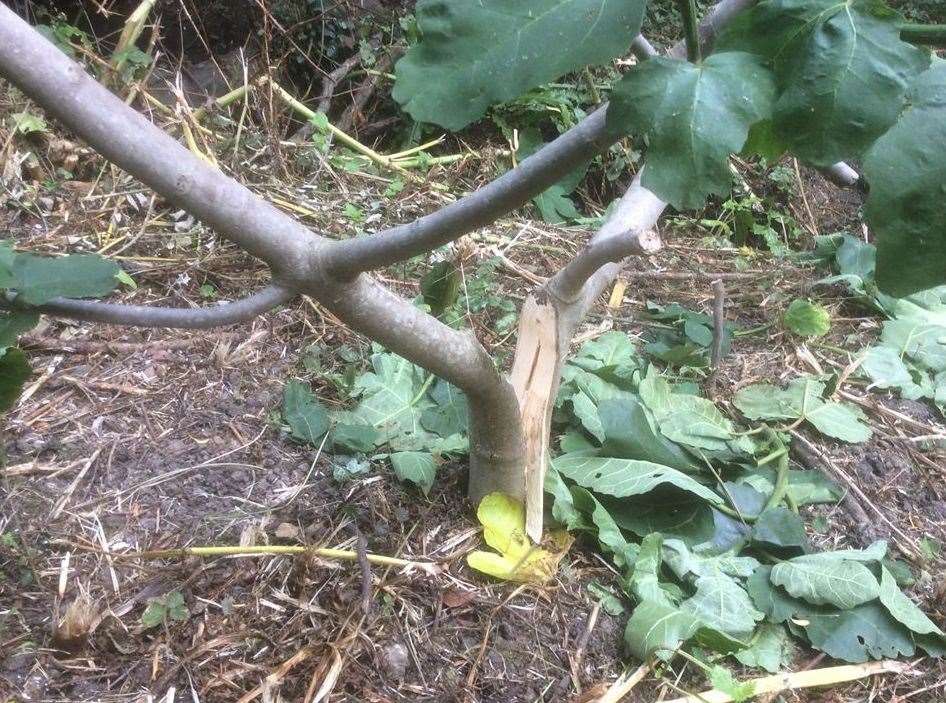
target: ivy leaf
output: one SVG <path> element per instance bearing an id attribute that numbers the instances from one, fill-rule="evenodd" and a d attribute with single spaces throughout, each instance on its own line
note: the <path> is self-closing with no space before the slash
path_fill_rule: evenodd
<path id="1" fill-rule="evenodd" d="M 656 57 L 635 65 L 613 89 L 607 115 L 608 123 L 621 132 L 647 135 L 649 139 L 648 163 L 642 174 L 642 184 L 679 210 L 701 208 L 709 194 L 726 197 L 731 191 L 730 155 L 741 150 L 746 141 L 751 125 L 770 115 L 775 91 L 773 78 L 761 59 L 747 52 L 714 53 L 698 65 L 676 59 Z"/>
<path id="2" fill-rule="evenodd" d="M 4 412 L 11 408 L 20 395 L 23 385 L 30 376 L 32 371 L 25 354 L 19 348 L 13 347 L 5 350 L 0 357 L 0 412 Z"/>
<path id="3" fill-rule="evenodd" d="M 58 258 L 37 256 L 26 254 L 15 254 L 12 271 L 15 281 L 9 286 L 17 290 L 17 302 L 29 305 L 41 305 L 56 297 L 81 298 L 100 298 L 113 291 L 119 283 L 117 276 L 121 269 L 112 261 L 97 255 L 76 254 Z"/>
<path id="4" fill-rule="evenodd" d="M 292 437 L 296 440 L 318 446 L 329 428 L 329 417 L 327 412 L 305 383 L 293 380 L 287 383 L 284 389 L 282 411 L 283 416 L 290 428 Z"/>
<path id="5" fill-rule="evenodd" d="M 572 456 L 566 455 L 554 459 L 552 464 L 559 473 L 589 490 L 620 498 L 648 493 L 656 488 L 669 485 L 694 494 L 713 504 L 721 504 L 722 500 L 716 493 L 687 475 L 672 468 L 649 462 L 611 458 Z"/>
<path id="6" fill-rule="evenodd" d="M 43 118 L 27 111 L 12 113 L 14 132 L 20 134 L 27 135 L 35 133 L 44 133 L 48 131 L 48 126 Z"/>
<path id="7" fill-rule="evenodd" d="M 189 611 L 186 606 L 183 594 L 179 590 L 174 590 L 165 595 L 165 603 L 167 607 L 167 613 L 170 619 L 177 621 L 185 621 L 189 616 Z"/>
<path id="8" fill-rule="evenodd" d="M 808 337 L 819 337 L 827 334 L 831 326 L 831 317 L 827 309 L 820 305 L 806 300 L 796 299 L 789 305 L 783 319 L 786 327 L 798 335 Z"/>
<path id="9" fill-rule="evenodd" d="M 886 567 L 881 566 L 881 574 L 880 591 L 879 595 L 881 603 L 896 620 L 917 634 L 933 634 L 943 636 L 942 631 L 908 598 L 901 592 L 896 581 Z"/>
<path id="10" fill-rule="evenodd" d="M 151 628 L 163 624 L 168 620 L 179 621 L 185 621 L 191 614 L 186 606 L 183 594 L 176 589 L 159 598 L 152 598 L 140 617 L 140 621 L 145 628 Z"/>
<path id="11" fill-rule="evenodd" d="M 946 282 L 946 275 L 942 263 L 946 258 L 946 202 L 941 189 L 946 179 L 946 64 L 939 62 L 916 78 L 907 99 L 908 106 L 894 126 L 875 143 L 864 159 L 864 174 L 872 186 L 865 205 L 866 218 L 877 239 L 876 283 L 882 290 L 894 296 L 904 296 Z"/>
<path id="12" fill-rule="evenodd" d="M 770 578 L 773 585 L 782 586 L 791 595 L 817 605 L 829 604 L 841 609 L 849 609 L 868 602 L 877 598 L 880 590 L 877 580 L 863 564 L 835 557 L 831 559 L 826 552 L 814 559 L 807 556 L 798 557 L 778 564 L 773 567 Z"/>
<path id="13" fill-rule="evenodd" d="M 400 480 L 412 482 L 421 488 L 426 497 L 434 482 L 437 467 L 437 463 L 432 454 L 427 452 L 405 451 L 392 453 L 390 457 L 395 473 Z"/>
<path id="14" fill-rule="evenodd" d="M 414 10 L 422 37 L 397 64 L 394 98 L 417 121 L 434 123 L 455 132 L 483 116 L 491 105 L 511 100 L 531 89 L 587 65 L 603 63 L 624 53 L 640 29 L 644 8 L 642 0 L 454 0 L 421 0 Z"/>
<path id="15" fill-rule="evenodd" d="M 755 51 L 770 60 L 778 82 L 779 96 L 774 108 L 774 120 L 777 134 L 795 154 L 813 165 L 826 167 L 838 161 L 859 156 L 894 123 L 905 102 L 905 94 L 911 79 L 929 65 L 928 54 L 899 39 L 900 16 L 868 0 L 841 2 L 834 0 L 766 0 L 750 10 L 732 26 L 721 43 L 725 48 Z M 929 149 L 929 144 L 918 139 L 917 144 Z"/>

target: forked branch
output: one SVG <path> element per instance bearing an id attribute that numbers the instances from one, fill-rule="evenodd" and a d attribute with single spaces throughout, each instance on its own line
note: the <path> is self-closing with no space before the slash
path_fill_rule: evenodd
<path id="1" fill-rule="evenodd" d="M 46 304 L 30 308 L 39 312 L 62 318 L 135 327 L 192 329 L 207 329 L 245 322 L 287 302 L 297 295 L 294 291 L 275 285 L 271 285 L 250 296 L 228 303 L 212 307 L 190 308 L 178 308 L 116 304 L 93 301 L 56 298 Z M 0 307 L 16 309 L 15 298 L 11 296 L 0 302 Z"/>

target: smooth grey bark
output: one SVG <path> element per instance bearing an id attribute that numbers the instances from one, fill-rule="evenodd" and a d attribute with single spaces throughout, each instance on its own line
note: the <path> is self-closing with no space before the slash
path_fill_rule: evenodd
<path id="1" fill-rule="evenodd" d="M 0 4 L 0 73 L 113 163 L 214 228 L 217 233 L 270 264 L 275 283 L 262 298 L 279 289 L 312 296 L 351 327 L 461 388 L 469 397 L 471 416 L 471 485 L 494 486 L 496 491 L 511 487 L 522 460 L 521 428 L 515 394 L 472 335 L 447 327 L 363 274 L 344 281 L 332 273 L 326 253 L 347 244 L 324 239 L 219 171 L 206 164 L 86 74 L 82 68 L 7 8 Z M 205 313 L 160 310 L 150 313 L 141 308 L 61 299 L 53 304 L 57 314 L 81 315 L 111 322 L 143 323 L 164 316 L 164 321 L 179 326 Z M 234 303 L 233 311 L 244 311 L 262 301 L 254 295 L 249 303 Z M 510 209 L 522 203 L 506 200 L 501 207 Z"/>
<path id="2" fill-rule="evenodd" d="M 606 127 L 605 110 L 603 106 L 509 171 L 476 191 L 433 213 L 406 224 L 369 235 L 362 235 L 346 241 L 343 246 L 333 248 L 327 255 L 327 266 L 337 275 L 342 276 L 385 267 L 437 248 L 493 222 L 503 215 L 521 206 L 606 149 L 621 137 Z"/>
<path id="3" fill-rule="evenodd" d="M 619 138 L 605 127 L 606 105 L 496 181 L 422 219 L 372 235 L 339 242 L 323 238 L 194 155 L 87 75 L 82 68 L 0 4 L 0 72 L 104 156 L 269 265 L 275 278 L 272 288 L 231 305 L 241 314 L 275 292 L 310 294 L 348 325 L 461 388 L 469 396 L 471 412 L 471 495 L 500 489 L 521 496 L 516 483 L 522 463 L 522 429 L 517 400 L 509 384 L 497 371 L 483 348 L 471 335 L 448 328 L 360 272 L 392 264 L 441 246 L 517 208 Z M 569 267 L 549 281 L 545 291 L 560 302 L 560 320 L 571 332 L 620 268 L 617 262 L 634 251 L 635 239 L 647 236 L 664 205 L 636 181 L 609 221 Z M 157 319 L 181 323 L 183 311 L 146 312 L 142 308 L 76 301 L 56 301 L 61 314 L 71 311 L 111 322 Z M 704 41 L 711 41 L 720 27 L 752 0 L 724 0 L 706 18 L 700 28 Z M 208 312 L 187 311 L 196 321 Z M 641 39 L 634 46 L 646 52 L 646 40 Z"/>
<path id="4" fill-rule="evenodd" d="M 45 304 L 29 308 L 41 313 L 69 319 L 127 326 L 155 328 L 208 329 L 244 322 L 287 302 L 297 295 L 295 291 L 275 285 L 271 285 L 250 296 L 218 306 L 195 308 L 177 308 L 104 303 L 97 301 L 56 298 Z M 17 309 L 14 295 L 0 301 L 0 308 Z"/>

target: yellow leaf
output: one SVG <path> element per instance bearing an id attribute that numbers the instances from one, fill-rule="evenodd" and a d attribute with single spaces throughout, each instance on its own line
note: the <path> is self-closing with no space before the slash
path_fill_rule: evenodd
<path id="1" fill-rule="evenodd" d="M 492 493 L 484 498 L 479 505 L 477 516 L 484 528 L 484 538 L 487 544 L 498 552 L 474 551 L 467 556 L 467 562 L 471 568 L 491 576 L 505 580 L 534 583 L 541 583 L 553 578 L 559 562 L 571 544 L 573 538 L 564 531 L 553 533 L 544 543 L 548 548 L 534 546 L 525 531 L 525 511 L 523 505 L 514 499 L 502 493 Z"/>

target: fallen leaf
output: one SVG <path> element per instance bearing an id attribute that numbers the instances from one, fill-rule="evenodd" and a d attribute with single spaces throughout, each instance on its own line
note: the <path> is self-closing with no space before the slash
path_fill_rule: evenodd
<path id="1" fill-rule="evenodd" d="M 533 545 L 525 530 L 525 510 L 521 503 L 503 493 L 493 493 L 486 496 L 479 505 L 477 516 L 484 528 L 484 540 L 497 552 L 475 551 L 467 555 L 467 562 L 471 568 L 491 576 L 505 580 L 533 583 L 543 583 L 552 578 L 559 562 L 574 540 L 566 531 L 557 531 L 550 534 L 541 547 Z"/>

